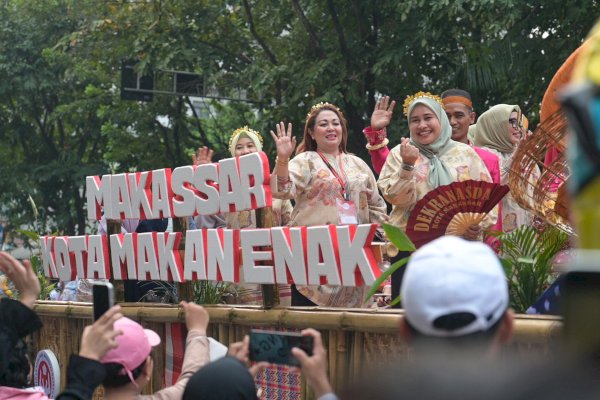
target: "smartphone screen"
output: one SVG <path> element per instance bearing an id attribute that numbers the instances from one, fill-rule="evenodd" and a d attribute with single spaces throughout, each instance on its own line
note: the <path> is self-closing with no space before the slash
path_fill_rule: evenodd
<path id="1" fill-rule="evenodd" d="M 109 309 L 114 305 L 113 284 L 106 282 L 101 282 L 93 284 L 93 310 L 94 320 L 98 319 Z"/>
<path id="2" fill-rule="evenodd" d="M 291 353 L 292 348 L 297 347 L 305 351 L 308 355 L 312 355 L 313 343 L 313 337 L 309 336 L 302 336 L 300 333 L 258 330 L 252 330 L 250 334 L 250 360 L 255 361 L 266 361 L 270 363 L 283 364 L 294 366 L 298 366 L 299 362 Z"/>
<path id="3" fill-rule="evenodd" d="M 566 274 L 563 303 L 564 327 L 564 332 L 567 346 L 570 351 L 580 354 L 600 353 L 600 270 L 598 271 L 571 271 Z"/>

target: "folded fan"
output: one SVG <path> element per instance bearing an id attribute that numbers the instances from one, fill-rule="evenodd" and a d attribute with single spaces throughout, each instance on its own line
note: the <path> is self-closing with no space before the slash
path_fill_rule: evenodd
<path id="1" fill-rule="evenodd" d="M 430 192 L 417 202 L 410 215 L 407 223 L 406 232 L 417 248 L 443 235 L 449 235 L 462 236 L 469 226 L 479 224 L 484 218 L 500 201 L 509 191 L 509 186 L 483 181 L 468 180 L 438 187 Z"/>

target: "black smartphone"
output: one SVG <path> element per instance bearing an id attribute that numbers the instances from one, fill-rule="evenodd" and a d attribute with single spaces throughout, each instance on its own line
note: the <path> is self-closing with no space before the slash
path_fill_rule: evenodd
<path id="1" fill-rule="evenodd" d="M 250 333 L 250 361 L 266 361 L 270 363 L 291 365 L 292 366 L 299 366 L 299 362 L 291 353 L 292 348 L 297 347 L 303 350 L 311 357 L 313 353 L 313 336 L 304 336 L 300 333 L 296 332 L 287 332 L 263 330 L 256 330 L 252 329 Z"/>
<path id="2" fill-rule="evenodd" d="M 596 271 L 588 270 L 572 270 L 565 275 L 564 284 L 564 290 L 562 302 L 562 310 L 564 318 L 564 334 L 568 350 L 577 354 L 600 354 L 600 269 Z"/>
<path id="3" fill-rule="evenodd" d="M 94 321 L 98 319 L 107 311 L 114 305 L 114 296 L 113 285 L 108 282 L 98 282 L 94 284 L 92 289 L 93 293 L 93 313 Z"/>

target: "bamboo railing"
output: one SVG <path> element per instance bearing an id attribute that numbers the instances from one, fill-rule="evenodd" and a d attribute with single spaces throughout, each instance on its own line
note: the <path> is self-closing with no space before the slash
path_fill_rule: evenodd
<path id="1" fill-rule="evenodd" d="M 211 305 L 206 307 L 210 315 L 210 322 L 208 334 L 226 345 L 239 340 L 252 328 L 273 328 L 295 330 L 311 327 L 321 331 L 328 353 L 329 374 L 334 389 L 343 387 L 366 370 L 389 361 L 407 358 L 407 347 L 398 334 L 398 326 L 403 310 L 373 310 L 313 308 L 307 307 L 276 308 L 265 310 L 258 306 L 237 306 Z M 91 323 L 92 308 L 90 303 L 44 302 L 36 302 L 34 309 L 44 322 L 44 328 L 33 336 L 33 343 L 36 351 L 49 348 L 56 354 L 61 366 L 61 385 L 65 384 L 66 368 L 70 354 L 78 351 L 80 338 L 85 325 Z M 517 315 L 514 324 L 515 329 L 512 347 L 523 353 L 548 353 L 560 332 L 562 324 L 561 319 L 554 317 Z M 146 327 L 154 330 L 164 337 L 165 324 L 171 322 L 185 322 L 182 310 L 179 306 L 142 303 L 122 303 L 123 315 L 141 322 Z M 164 342 L 153 353 L 155 365 L 152 381 L 146 392 L 150 393 L 162 388 L 162 367 L 164 363 Z M 303 389 L 303 398 L 312 399 L 312 394 Z M 96 395 L 97 400 L 102 398 L 101 388 Z"/>

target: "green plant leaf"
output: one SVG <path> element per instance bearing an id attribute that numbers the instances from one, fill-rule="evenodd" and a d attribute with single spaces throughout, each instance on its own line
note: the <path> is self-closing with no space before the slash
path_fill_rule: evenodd
<path id="1" fill-rule="evenodd" d="M 377 280 L 375 280 L 367 294 L 364 302 L 367 303 L 369 300 L 376 292 L 384 281 L 389 277 L 397 270 L 406 264 L 411 256 L 409 256 L 395 262 L 395 263 L 391 265 L 389 269 L 383 272 Z"/>
<path id="2" fill-rule="evenodd" d="M 390 306 L 392 306 L 392 307 L 400 303 L 401 299 L 401 297 L 399 294 L 396 298 L 391 301 Z"/>
<path id="3" fill-rule="evenodd" d="M 36 232 L 35 231 L 16 229 L 18 230 L 16 231 L 25 236 L 29 239 L 36 242 L 39 241 L 40 237 L 40 235 Z"/>
<path id="4" fill-rule="evenodd" d="M 385 223 L 383 226 L 385 234 L 392 244 L 401 251 L 408 251 L 412 252 L 416 250 L 415 246 L 405 232 L 399 228 L 393 225 Z"/>
<path id="5" fill-rule="evenodd" d="M 522 263 L 531 264 L 531 265 L 535 264 L 535 260 L 533 258 L 527 257 L 519 257 L 517 260 L 518 263 Z"/>

